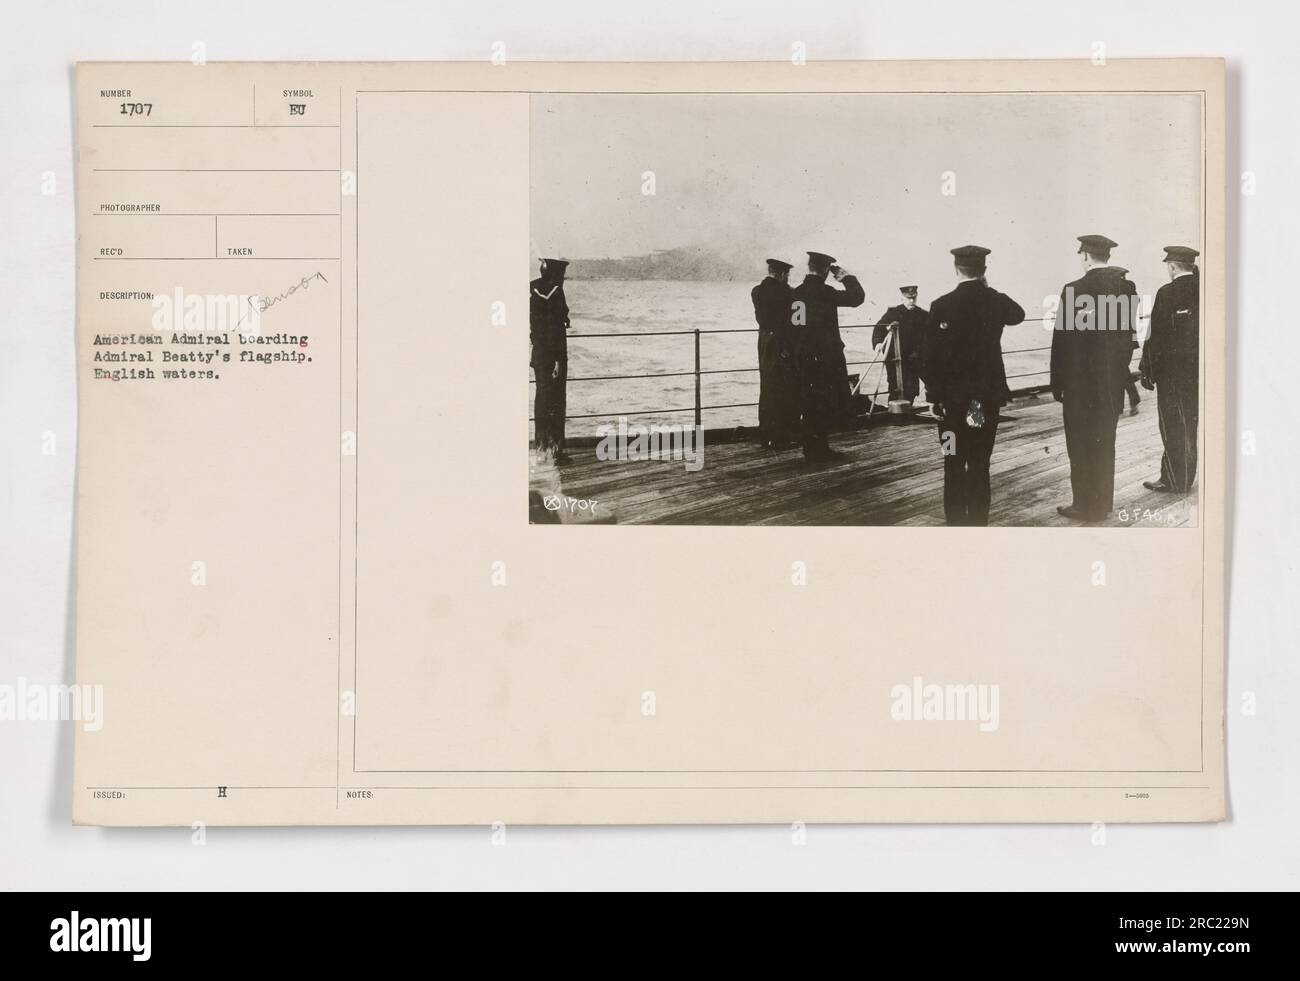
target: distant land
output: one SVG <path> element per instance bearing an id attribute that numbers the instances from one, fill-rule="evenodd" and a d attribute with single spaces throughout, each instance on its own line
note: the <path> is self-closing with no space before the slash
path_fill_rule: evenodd
<path id="1" fill-rule="evenodd" d="M 733 281 L 754 279 L 757 268 L 761 273 L 762 263 L 736 261 L 716 251 L 701 247 L 681 247 L 673 249 L 659 250 L 644 255 L 615 258 L 571 259 L 567 271 L 568 278 L 579 280 L 663 280 L 686 281 Z"/>

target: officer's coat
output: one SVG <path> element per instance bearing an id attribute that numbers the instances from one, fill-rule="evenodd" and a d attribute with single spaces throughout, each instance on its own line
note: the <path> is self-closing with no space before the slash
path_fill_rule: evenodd
<path id="1" fill-rule="evenodd" d="M 791 306 L 795 291 L 793 287 L 772 277 L 767 277 L 751 290 L 755 319 L 759 328 L 760 360 L 766 347 L 765 341 L 775 341 L 773 352 L 791 346 L 796 335 L 791 323 Z"/>
<path id="2" fill-rule="evenodd" d="M 1156 295 L 1150 316 L 1150 332 L 1140 362 L 1141 373 L 1157 385 L 1166 380 L 1193 385 L 1199 378 L 1199 276 L 1190 274 L 1181 276 L 1162 286 Z"/>
<path id="3" fill-rule="evenodd" d="M 897 322 L 899 326 L 897 332 L 898 351 L 891 350 L 889 359 L 893 360 L 896 353 L 900 353 L 904 364 L 921 360 L 925 331 L 929 318 L 928 311 L 918 306 L 909 309 L 901 304 L 887 309 L 873 331 L 872 338 L 872 347 L 877 347 L 885 340 L 889 324 Z"/>
<path id="4" fill-rule="evenodd" d="M 846 274 L 842 281 L 844 289 L 837 289 L 811 273 L 793 292 L 791 321 L 798 339 L 797 346 L 801 385 L 803 389 L 805 425 L 815 432 L 826 432 L 843 411 L 848 399 L 847 368 L 843 342 L 838 329 L 838 308 L 843 307 L 858 307 L 865 301 L 865 293 L 857 278 Z"/>
<path id="5" fill-rule="evenodd" d="M 979 400 L 986 408 L 1004 406 L 1009 395 L 1001 349 L 1003 327 L 1024 322 L 1025 312 L 1018 303 L 979 279 L 960 282 L 953 291 L 936 299 L 931 306 L 922 349 L 921 372 L 931 403 L 940 402 L 955 412 L 963 412 L 971 400 Z"/>
<path id="6" fill-rule="evenodd" d="M 540 365 L 567 361 L 567 331 L 570 325 L 569 310 L 562 283 L 539 278 L 530 282 L 530 338 L 532 345 L 532 364 L 534 368 Z"/>
<path id="7" fill-rule="evenodd" d="M 1066 285 L 1062 292 L 1051 346 L 1050 383 L 1053 393 L 1075 403 L 1076 407 L 1095 406 L 1107 413 L 1113 408 L 1117 415 L 1122 405 L 1123 392 L 1128 382 L 1134 337 L 1132 316 L 1137 304 L 1135 285 L 1111 267 L 1098 267 L 1087 271 L 1083 277 Z"/>

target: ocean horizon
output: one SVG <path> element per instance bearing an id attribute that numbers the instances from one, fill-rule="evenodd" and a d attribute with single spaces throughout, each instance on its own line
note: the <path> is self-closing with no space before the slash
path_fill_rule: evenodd
<path id="1" fill-rule="evenodd" d="M 625 416 L 636 423 L 691 423 L 694 404 L 694 335 L 672 333 L 700 329 L 701 401 L 704 406 L 728 406 L 703 411 L 706 429 L 756 425 L 758 402 L 757 333 L 706 333 L 710 331 L 757 331 L 750 294 L 754 281 L 728 280 L 658 280 L 566 279 L 565 289 L 570 309 L 568 415 L 592 418 L 570 418 L 565 431 L 571 436 L 595 435 L 598 426 Z M 1046 383 L 1051 332 L 1038 317 L 1042 300 L 1015 297 L 1032 319 L 1005 331 L 1002 345 L 1011 388 Z M 873 361 L 870 328 L 900 299 L 897 289 L 875 290 L 865 281 L 867 300 L 861 307 L 840 310 L 840 322 L 851 373 L 861 372 L 866 366 L 851 363 Z M 874 392 L 881 369 L 871 366 L 867 389 Z M 668 375 L 664 377 L 609 379 L 612 375 Z M 927 309 L 934 296 L 921 296 L 918 303 Z M 579 336 L 574 335 L 656 335 L 666 336 Z"/>

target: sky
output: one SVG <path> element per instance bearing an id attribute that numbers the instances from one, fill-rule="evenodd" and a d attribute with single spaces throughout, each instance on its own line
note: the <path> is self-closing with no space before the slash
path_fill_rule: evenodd
<path id="1" fill-rule="evenodd" d="M 1162 246 L 1181 243 L 1200 248 L 1201 203 L 1200 104 L 1199 95 L 885 95 L 634 95 L 568 94 L 533 96 L 531 223 L 534 254 L 579 258 L 614 257 L 700 244 L 753 263 L 757 281 L 767 256 L 791 260 L 802 273 L 807 249 L 830 253 L 861 278 L 869 296 L 896 302 L 897 285 L 919 284 L 922 304 L 953 285 L 950 248 L 970 243 L 990 248 L 989 281 L 1030 307 L 1080 274 L 1076 236 L 1103 233 L 1119 243 L 1111 262 L 1128 268 L 1141 293 L 1153 293 L 1165 280 Z M 641 193 L 645 171 L 654 171 L 655 195 Z"/>

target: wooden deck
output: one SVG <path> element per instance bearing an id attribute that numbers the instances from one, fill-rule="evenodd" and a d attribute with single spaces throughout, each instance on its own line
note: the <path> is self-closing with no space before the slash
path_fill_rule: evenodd
<path id="1" fill-rule="evenodd" d="M 597 513 L 620 524 L 638 524 L 935 526 L 943 524 L 941 453 L 934 421 L 912 420 L 900 425 L 877 423 L 868 428 L 836 434 L 830 442 L 846 456 L 830 464 L 809 464 L 798 449 L 770 452 L 751 440 L 705 442 L 702 469 L 689 473 L 681 461 L 600 461 L 592 446 L 570 449 L 571 463 L 555 468 L 534 467 L 534 488 L 545 494 L 558 490 L 570 498 L 599 501 Z M 1049 395 L 1020 397 L 1003 410 L 992 460 L 991 526 L 1070 526 L 1076 524 L 1058 516 L 1055 505 L 1070 503 L 1069 467 L 1059 406 Z M 1138 416 L 1121 416 L 1117 439 L 1115 512 L 1101 526 L 1178 526 L 1195 522 L 1196 491 L 1185 497 L 1147 491 L 1141 482 L 1158 476 L 1161 451 L 1154 396 L 1143 400 Z"/>

